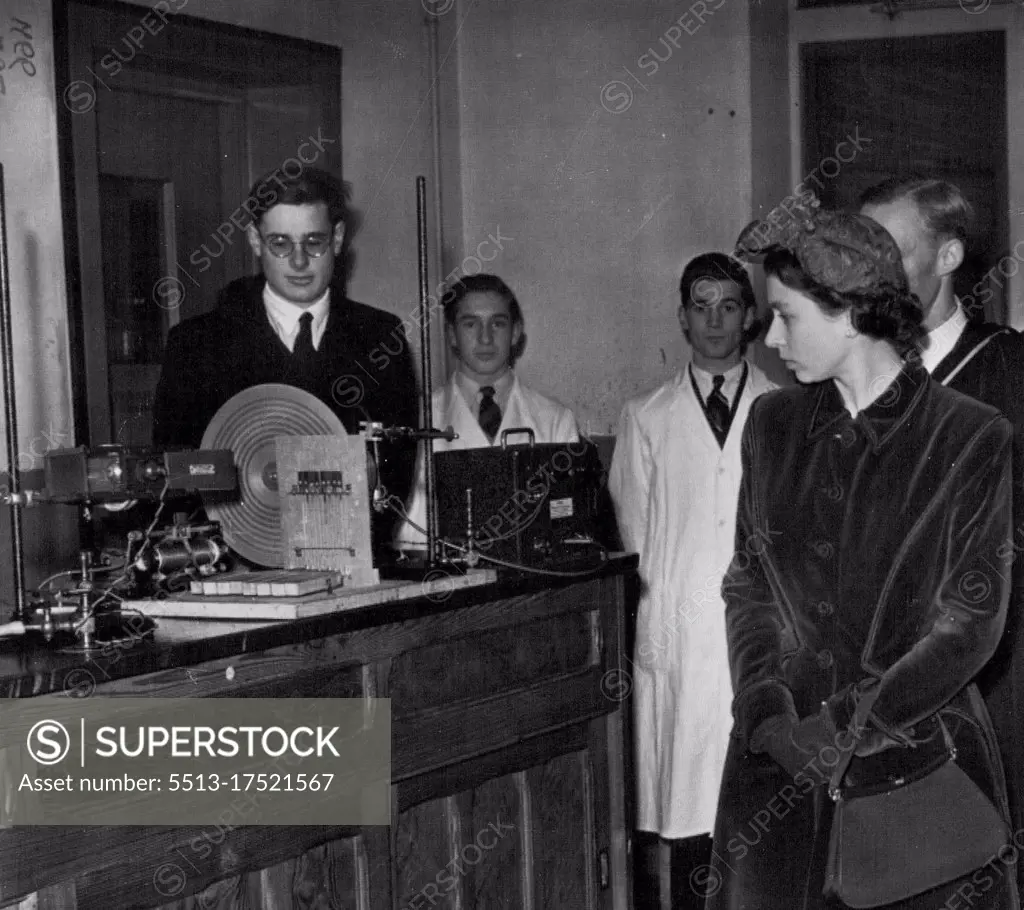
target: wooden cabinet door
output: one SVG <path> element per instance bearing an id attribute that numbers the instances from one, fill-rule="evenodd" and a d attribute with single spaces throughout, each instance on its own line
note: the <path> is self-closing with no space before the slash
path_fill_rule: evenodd
<path id="1" fill-rule="evenodd" d="M 397 906 L 482 910 L 490 908 L 535 908 L 539 910 L 594 910 L 612 907 L 609 798 L 610 790 L 604 720 L 598 720 L 568 736 L 559 736 L 534 746 L 536 763 L 516 772 L 483 779 L 476 785 L 408 808 L 398 815 L 394 852 Z M 474 769 L 465 765 L 459 773 L 474 777 Z M 564 753 L 559 750 L 567 745 L 580 746 Z M 484 775 L 486 762 L 480 763 L 479 774 Z"/>

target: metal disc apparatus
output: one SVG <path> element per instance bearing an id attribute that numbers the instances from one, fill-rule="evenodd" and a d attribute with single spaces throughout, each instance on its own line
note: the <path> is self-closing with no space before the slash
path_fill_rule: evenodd
<path id="1" fill-rule="evenodd" d="M 207 514 L 219 523 L 227 545 L 244 558 L 263 567 L 337 570 L 350 585 L 367 585 L 380 580 L 373 566 L 371 547 L 371 498 L 367 443 L 373 441 L 364 435 L 349 436 L 337 415 L 314 395 L 288 385 L 266 384 L 245 389 L 223 405 L 211 421 L 201 443 L 204 449 L 229 449 L 234 455 L 238 479 L 238 498 L 220 502 L 217 493 L 204 496 Z"/>

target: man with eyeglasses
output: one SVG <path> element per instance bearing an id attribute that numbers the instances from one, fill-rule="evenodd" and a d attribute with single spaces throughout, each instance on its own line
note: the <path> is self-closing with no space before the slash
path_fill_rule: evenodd
<path id="1" fill-rule="evenodd" d="M 309 167 L 290 177 L 276 170 L 256 182 L 241 207 L 253 217 L 246 230 L 248 244 L 261 263 L 262 275 L 237 279 L 221 291 L 216 310 L 185 321 L 170 332 L 154 406 L 154 445 L 196 447 L 217 410 L 237 393 L 255 385 L 273 382 L 295 386 L 315 395 L 338 415 L 350 434 L 358 431 L 361 419 L 416 427 L 418 414 L 415 375 L 402 324 L 396 316 L 346 298 L 337 262 L 343 247 L 349 217 L 346 188 L 329 173 Z M 414 454 L 393 446 L 380 468 L 382 479 L 390 491 L 404 497 L 410 486 Z M 390 529 L 374 528 L 385 540 Z"/>

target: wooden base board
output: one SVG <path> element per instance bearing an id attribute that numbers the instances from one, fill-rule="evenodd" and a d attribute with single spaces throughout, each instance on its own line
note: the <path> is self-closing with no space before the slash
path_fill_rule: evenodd
<path id="1" fill-rule="evenodd" d="M 150 617 L 251 620 L 255 621 L 278 620 L 293 620 L 387 603 L 403 601 L 425 596 L 439 602 L 448 598 L 455 590 L 488 584 L 497 581 L 497 573 L 490 569 L 474 569 L 462 574 L 447 574 L 439 570 L 423 581 L 384 581 L 377 585 L 358 588 L 342 588 L 329 593 L 322 592 L 293 598 L 285 597 L 264 598 L 260 597 L 183 595 L 162 600 L 125 600 L 121 606 L 125 609 L 136 610 Z"/>

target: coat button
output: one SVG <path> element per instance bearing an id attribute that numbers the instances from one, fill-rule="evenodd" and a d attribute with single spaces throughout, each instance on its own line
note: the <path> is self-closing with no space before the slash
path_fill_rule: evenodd
<path id="1" fill-rule="evenodd" d="M 843 498 L 844 492 L 842 486 L 839 484 L 834 482 L 825 488 L 826 496 L 833 502 L 839 503 Z"/>
<path id="2" fill-rule="evenodd" d="M 822 600 L 817 603 L 817 610 L 820 616 L 825 617 L 831 616 L 834 612 L 834 607 L 830 602 Z"/>
<path id="3" fill-rule="evenodd" d="M 834 546 L 830 543 L 826 541 L 817 541 L 812 544 L 812 549 L 816 555 L 823 559 L 831 559 L 834 555 Z"/>
<path id="4" fill-rule="evenodd" d="M 840 438 L 843 446 L 846 448 L 852 447 L 855 443 L 857 439 L 857 434 L 853 427 L 847 425 L 842 432 Z"/>
<path id="5" fill-rule="evenodd" d="M 827 649 L 824 649 L 818 653 L 817 658 L 819 666 L 823 669 L 828 669 L 832 667 L 834 663 L 834 657 L 831 651 Z"/>

